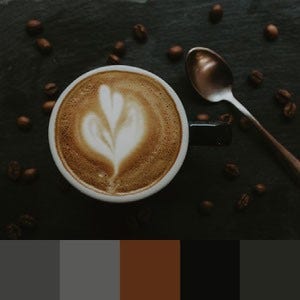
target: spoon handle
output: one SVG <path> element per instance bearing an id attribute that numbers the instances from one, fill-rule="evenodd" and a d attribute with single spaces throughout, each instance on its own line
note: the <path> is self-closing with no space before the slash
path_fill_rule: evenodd
<path id="1" fill-rule="evenodd" d="M 295 178 L 298 185 L 300 184 L 300 161 L 290 152 L 271 135 L 260 123 L 238 100 L 233 97 L 233 98 L 230 97 L 227 101 L 231 103 L 242 113 L 247 117 L 264 137 L 272 147 L 275 151 L 275 152 L 282 161 L 285 162 L 288 167 L 292 172 Z"/>

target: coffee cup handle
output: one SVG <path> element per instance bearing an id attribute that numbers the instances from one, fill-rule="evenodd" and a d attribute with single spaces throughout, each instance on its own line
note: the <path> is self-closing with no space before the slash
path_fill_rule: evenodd
<path id="1" fill-rule="evenodd" d="M 225 146 L 230 144 L 232 139 L 232 133 L 231 126 L 226 123 L 222 122 L 207 122 L 195 121 L 193 122 L 189 122 L 190 141 L 190 145 L 195 146 L 201 145 L 212 146 Z"/>

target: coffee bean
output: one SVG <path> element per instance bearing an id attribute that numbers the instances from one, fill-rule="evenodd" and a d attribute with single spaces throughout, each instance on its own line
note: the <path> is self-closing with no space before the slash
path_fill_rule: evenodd
<path id="1" fill-rule="evenodd" d="M 52 49 L 52 45 L 51 44 L 47 39 L 43 38 L 38 38 L 36 41 L 37 46 L 40 51 L 44 54 L 46 54 L 50 53 Z"/>
<path id="2" fill-rule="evenodd" d="M 36 225 L 36 221 L 34 217 L 28 214 L 24 214 L 20 216 L 18 222 L 19 226 L 23 228 L 30 229 L 34 228 Z"/>
<path id="3" fill-rule="evenodd" d="M 139 228 L 139 224 L 136 217 L 131 215 L 126 218 L 126 224 L 129 231 L 134 232 L 138 230 Z"/>
<path id="4" fill-rule="evenodd" d="M 20 129 L 25 130 L 29 130 L 27 129 L 31 128 L 31 122 L 30 118 L 29 118 L 26 116 L 19 116 L 17 119 L 17 124 Z"/>
<path id="5" fill-rule="evenodd" d="M 240 128 L 244 130 L 248 130 L 251 126 L 251 122 L 247 117 L 243 116 L 240 119 L 239 124 Z"/>
<path id="6" fill-rule="evenodd" d="M 253 70 L 250 74 L 248 78 L 250 83 L 254 86 L 256 87 L 262 84 L 262 83 L 264 79 L 264 77 L 263 73 L 258 70 Z"/>
<path id="7" fill-rule="evenodd" d="M 183 56 L 183 52 L 184 52 L 182 47 L 179 45 L 175 45 L 171 47 L 168 50 L 167 54 L 170 60 L 174 61 L 178 60 Z"/>
<path id="8" fill-rule="evenodd" d="M 126 52 L 126 46 L 124 41 L 117 41 L 114 46 L 113 49 L 113 54 L 114 54 L 120 57 L 124 55 Z"/>
<path id="9" fill-rule="evenodd" d="M 257 193 L 255 194 L 261 195 L 265 193 L 266 191 L 266 186 L 264 184 L 260 183 L 256 184 L 254 187 L 254 191 Z"/>
<path id="10" fill-rule="evenodd" d="M 229 124 L 232 124 L 234 120 L 234 119 L 233 115 L 229 113 L 225 113 L 225 114 L 220 115 L 218 119 L 222 122 Z"/>
<path id="11" fill-rule="evenodd" d="M 291 101 L 292 95 L 290 92 L 284 89 L 279 89 L 275 94 L 275 98 L 279 104 L 285 104 Z"/>
<path id="12" fill-rule="evenodd" d="M 43 103 L 42 107 L 43 111 L 47 114 L 50 114 L 51 113 L 56 102 L 57 101 L 51 100 L 49 101 L 47 101 Z"/>
<path id="13" fill-rule="evenodd" d="M 200 121 L 207 122 L 205 121 L 209 121 L 210 117 L 209 115 L 204 113 L 201 113 L 197 115 L 197 119 Z"/>
<path id="14" fill-rule="evenodd" d="M 264 31 L 265 37 L 270 40 L 274 40 L 278 37 L 279 33 L 278 28 L 273 24 L 269 24 L 265 27 Z"/>
<path id="15" fill-rule="evenodd" d="M 120 64 L 120 58 L 117 56 L 113 54 L 110 54 L 107 59 L 107 64 L 115 65 Z"/>
<path id="16" fill-rule="evenodd" d="M 296 104 L 293 102 L 289 102 L 284 106 L 283 110 L 283 114 L 286 118 L 291 119 L 294 117 L 297 109 Z"/>
<path id="17" fill-rule="evenodd" d="M 20 178 L 22 169 L 19 163 L 20 162 L 14 161 L 10 161 L 8 165 L 7 172 L 8 177 L 12 180 L 15 181 L 19 179 Z"/>
<path id="18" fill-rule="evenodd" d="M 150 222 L 152 214 L 152 210 L 149 208 L 145 207 L 143 208 L 142 208 L 138 211 L 137 216 L 137 220 L 142 224 L 146 224 Z"/>
<path id="19" fill-rule="evenodd" d="M 236 203 L 236 210 L 239 211 L 244 211 L 249 205 L 251 201 L 251 197 L 247 193 L 243 193 L 240 197 L 238 201 Z"/>
<path id="20" fill-rule="evenodd" d="M 240 175 L 240 171 L 238 166 L 236 164 L 232 163 L 226 163 L 223 170 L 225 175 L 229 178 L 233 179 L 234 178 L 238 177 Z"/>
<path id="21" fill-rule="evenodd" d="M 200 209 L 199 209 L 201 214 L 205 215 L 209 215 L 211 214 L 214 207 L 214 205 L 211 201 L 205 200 L 200 203 Z"/>
<path id="22" fill-rule="evenodd" d="M 36 19 L 32 19 L 28 21 L 26 25 L 27 32 L 31 35 L 35 35 L 41 33 L 43 29 L 43 27 L 41 21 L 40 21 Z"/>
<path id="23" fill-rule="evenodd" d="M 136 24 L 135 26 L 134 24 L 133 30 L 133 34 L 135 39 L 140 42 L 146 42 L 146 41 L 148 38 L 148 34 L 146 29 L 144 25 L 140 24 Z"/>
<path id="24" fill-rule="evenodd" d="M 56 95 L 57 95 L 58 91 L 58 87 L 57 87 L 56 83 L 50 82 L 51 83 L 47 83 L 44 87 L 44 90 L 45 94 L 52 97 Z"/>
<path id="25" fill-rule="evenodd" d="M 36 168 L 28 168 L 23 171 L 22 178 L 27 182 L 31 182 L 35 180 L 38 176 L 38 172 Z"/>
<path id="26" fill-rule="evenodd" d="M 221 5 L 220 4 L 217 4 L 213 5 L 210 11 L 209 16 L 211 22 L 214 23 L 218 23 L 222 18 L 223 14 L 223 10 Z"/>
<path id="27" fill-rule="evenodd" d="M 8 239 L 12 240 L 16 240 L 20 238 L 22 233 L 20 227 L 17 225 L 13 223 L 6 225 L 4 229 L 6 235 Z"/>

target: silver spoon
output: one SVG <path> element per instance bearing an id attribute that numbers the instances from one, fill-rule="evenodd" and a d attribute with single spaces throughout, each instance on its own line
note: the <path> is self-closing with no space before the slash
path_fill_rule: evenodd
<path id="1" fill-rule="evenodd" d="M 300 183 L 300 161 L 282 145 L 270 134 L 248 110 L 234 97 L 232 92 L 233 76 L 229 67 L 222 57 L 208 48 L 196 47 L 189 51 L 186 57 L 186 70 L 194 88 L 203 98 L 211 102 L 218 102 L 223 100 L 231 103 L 243 114 L 247 117 L 264 137 L 281 159 L 283 161 L 287 163 L 287 165 L 294 175 L 298 184 Z"/>

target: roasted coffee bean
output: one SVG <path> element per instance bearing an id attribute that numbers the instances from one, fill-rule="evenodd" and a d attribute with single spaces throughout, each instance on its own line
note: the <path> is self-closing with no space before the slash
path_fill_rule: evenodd
<path id="1" fill-rule="evenodd" d="M 133 30 L 133 34 L 135 39 L 140 42 L 145 42 L 148 38 L 148 34 L 146 29 L 144 25 L 140 24 L 136 24 L 135 26 L 134 24 Z"/>
<path id="2" fill-rule="evenodd" d="M 20 129 L 27 130 L 30 128 L 31 128 L 31 121 L 29 117 L 25 116 L 19 116 L 17 119 L 17 124 Z"/>
<path id="3" fill-rule="evenodd" d="M 50 114 L 51 113 L 56 102 L 57 101 L 52 100 L 51 100 L 44 102 L 42 106 L 43 111 L 47 114 Z"/>
<path id="4" fill-rule="evenodd" d="M 243 116 L 240 119 L 239 124 L 240 128 L 244 130 L 248 130 L 251 126 L 251 122 L 247 117 Z"/>
<path id="5" fill-rule="evenodd" d="M 5 233 L 7 238 L 11 240 L 16 240 L 20 238 L 22 233 L 20 227 L 17 225 L 13 223 L 6 225 L 4 229 Z"/>
<path id="6" fill-rule="evenodd" d="M 262 84 L 262 83 L 264 79 L 264 77 L 263 73 L 257 70 L 253 70 L 250 74 L 248 78 L 250 83 L 254 86 L 256 87 Z"/>
<path id="7" fill-rule="evenodd" d="M 114 46 L 113 49 L 113 54 L 114 54 L 120 57 L 124 55 L 126 52 L 126 46 L 124 41 L 117 41 Z"/>
<path id="8" fill-rule="evenodd" d="M 36 19 L 32 19 L 28 21 L 26 25 L 27 32 L 31 35 L 35 35 L 41 33 L 43 29 L 43 27 L 41 21 L 40 21 Z"/>
<path id="9" fill-rule="evenodd" d="M 52 49 L 52 45 L 51 44 L 47 39 L 43 38 L 38 38 L 36 41 L 37 46 L 40 51 L 45 54 L 46 54 L 50 53 Z"/>
<path id="10" fill-rule="evenodd" d="M 286 118 L 291 119 L 294 117 L 297 109 L 296 104 L 293 102 L 289 102 L 284 106 L 283 111 L 283 113 Z"/>
<path id="11" fill-rule="evenodd" d="M 20 162 L 14 161 L 10 161 L 8 165 L 7 174 L 10 179 L 14 181 L 18 180 L 20 178 L 22 169 L 19 163 Z"/>
<path id="12" fill-rule="evenodd" d="M 279 33 L 277 26 L 276 26 L 273 24 L 269 24 L 265 27 L 264 31 L 265 37 L 270 40 L 274 40 L 278 37 Z"/>
<path id="13" fill-rule="evenodd" d="M 226 163 L 224 167 L 224 174 L 229 178 L 233 178 L 231 179 L 238 177 L 240 175 L 240 171 L 238 166 L 236 164 L 232 163 Z"/>
<path id="14" fill-rule="evenodd" d="M 209 115 L 204 113 L 201 113 L 197 115 L 197 119 L 200 121 L 207 122 L 205 121 L 209 121 L 210 117 Z"/>
<path id="15" fill-rule="evenodd" d="M 23 171 L 22 178 L 27 182 L 31 182 L 35 180 L 38 176 L 38 172 L 36 168 L 28 168 Z"/>
<path id="16" fill-rule="evenodd" d="M 150 208 L 144 207 L 145 208 L 141 208 L 137 213 L 137 218 L 138 222 L 142 224 L 146 224 L 150 222 L 152 214 L 152 210 Z"/>
<path id="17" fill-rule="evenodd" d="M 117 55 L 113 54 L 110 54 L 107 59 L 107 64 L 115 65 L 120 64 L 120 59 Z"/>
<path id="18" fill-rule="evenodd" d="M 290 92 L 284 89 L 279 89 L 275 94 L 275 99 L 276 99 L 278 103 L 283 104 L 285 104 L 291 101 L 292 95 Z"/>
<path id="19" fill-rule="evenodd" d="M 256 194 L 261 195 L 265 193 L 266 191 L 266 186 L 264 184 L 260 183 L 259 183 L 254 186 L 254 190 Z"/>
<path id="20" fill-rule="evenodd" d="M 128 216 L 126 220 L 126 224 L 129 231 L 134 232 L 138 230 L 139 228 L 139 224 L 136 217 L 131 215 L 132 216 Z"/>
<path id="21" fill-rule="evenodd" d="M 219 4 L 214 4 L 211 9 L 209 15 L 210 21 L 213 23 L 217 23 L 222 19 L 223 13 L 223 9 L 221 5 Z"/>
<path id="22" fill-rule="evenodd" d="M 28 214 L 24 214 L 20 216 L 18 222 L 19 226 L 23 228 L 31 229 L 35 227 L 36 225 L 36 221 L 34 217 Z"/>
<path id="23" fill-rule="evenodd" d="M 220 115 L 218 119 L 223 122 L 228 124 L 232 124 L 234 120 L 234 119 L 233 115 L 229 113 L 225 113 L 225 114 Z"/>
<path id="24" fill-rule="evenodd" d="M 171 47 L 170 47 L 167 52 L 167 54 L 170 60 L 174 61 L 178 60 L 183 56 L 183 52 L 184 52 L 182 47 L 179 45 L 175 45 Z"/>
<path id="25" fill-rule="evenodd" d="M 56 83 L 50 82 L 51 83 L 47 83 L 44 87 L 44 90 L 45 94 L 52 97 L 56 95 L 57 95 L 58 91 L 58 87 L 57 87 Z"/>
<path id="26" fill-rule="evenodd" d="M 236 203 L 236 210 L 240 211 L 244 211 L 249 205 L 251 201 L 251 197 L 247 193 L 243 193 L 240 197 L 238 201 Z"/>
<path id="27" fill-rule="evenodd" d="M 199 210 L 201 214 L 206 215 L 210 215 L 212 213 L 214 206 L 214 205 L 211 201 L 205 200 L 200 203 L 200 207 Z"/>

